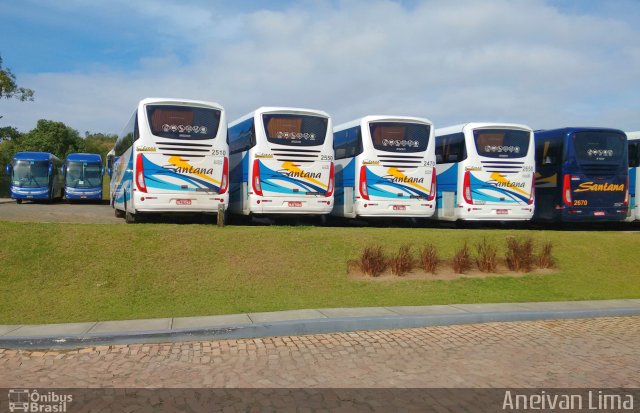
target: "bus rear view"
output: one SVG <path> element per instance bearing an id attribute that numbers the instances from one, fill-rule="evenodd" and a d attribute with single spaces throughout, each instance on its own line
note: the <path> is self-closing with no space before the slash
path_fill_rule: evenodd
<path id="1" fill-rule="evenodd" d="M 628 182 L 628 153 L 626 136 L 623 131 L 601 128 L 565 128 L 535 132 L 536 150 L 536 183 L 537 195 L 534 219 L 548 221 L 620 221 L 626 219 L 629 201 Z"/>
<path id="2" fill-rule="evenodd" d="M 65 188 L 65 198 L 70 201 L 77 200 L 88 200 L 101 201 L 102 199 L 103 169 L 101 156 L 97 154 L 79 153 L 72 153 L 67 156 L 64 166 Z"/>

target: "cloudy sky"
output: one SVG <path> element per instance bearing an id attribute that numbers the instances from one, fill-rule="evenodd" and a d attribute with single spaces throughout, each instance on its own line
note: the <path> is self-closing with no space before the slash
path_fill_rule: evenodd
<path id="1" fill-rule="evenodd" d="M 536 129 L 567 126 L 604 126 L 640 131 L 640 0 L 490 0 L 423 1 L 355 0 L 262 1 L 258 0 L 135 0 L 18 0 L 0 2 L 0 56 L 17 77 L 18 84 L 35 90 L 35 102 L 0 101 L 0 126 L 14 126 L 25 132 L 33 128 L 38 119 L 59 120 L 80 131 L 119 133 L 140 99 L 147 97 L 180 97 L 215 101 L 225 106 L 230 121 L 260 106 L 271 105 L 317 108 L 331 113 L 336 124 L 369 114 L 417 115 L 431 119 L 439 127 L 470 121 L 504 121 L 524 123 Z"/>

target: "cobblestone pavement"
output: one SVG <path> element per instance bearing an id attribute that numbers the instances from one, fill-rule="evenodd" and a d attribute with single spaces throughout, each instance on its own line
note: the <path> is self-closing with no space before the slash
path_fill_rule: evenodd
<path id="1" fill-rule="evenodd" d="M 176 343 L 100 346 L 70 351 L 40 351 L 0 350 L 0 387 L 200 387 L 548 387 L 640 387 L 640 316 L 556 321 L 498 323 L 269 338 Z"/>

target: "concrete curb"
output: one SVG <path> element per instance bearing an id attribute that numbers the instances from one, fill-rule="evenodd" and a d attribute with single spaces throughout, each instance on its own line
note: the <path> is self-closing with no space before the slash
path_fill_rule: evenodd
<path id="1" fill-rule="evenodd" d="M 102 345 L 171 342 L 251 338 L 374 330 L 498 322 L 530 321 L 606 317 L 640 316 L 640 300 L 623 300 L 498 304 L 468 304 L 444 306 L 348 308 L 340 309 L 300 310 L 266 313 L 260 313 L 178 319 L 131 320 L 96 323 L 80 323 L 31 326 L 0 326 L 0 348 L 23 349 L 66 349 Z M 200 325 L 182 328 L 174 326 L 176 320 L 182 320 L 182 324 L 203 319 L 219 320 L 209 325 Z"/>

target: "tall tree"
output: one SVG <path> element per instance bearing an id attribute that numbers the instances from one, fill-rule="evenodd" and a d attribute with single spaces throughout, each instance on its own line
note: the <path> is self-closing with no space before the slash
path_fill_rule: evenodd
<path id="1" fill-rule="evenodd" d="M 2 58 L 0 55 L 0 98 L 16 98 L 22 101 L 33 101 L 34 91 L 17 85 L 15 75 L 7 68 L 2 69 Z"/>
<path id="2" fill-rule="evenodd" d="M 37 123 L 38 126 L 20 138 L 19 149 L 27 151 L 40 151 L 52 153 L 62 159 L 69 153 L 78 151 L 83 145 L 82 141 L 77 131 L 60 122 L 40 119 Z"/>

